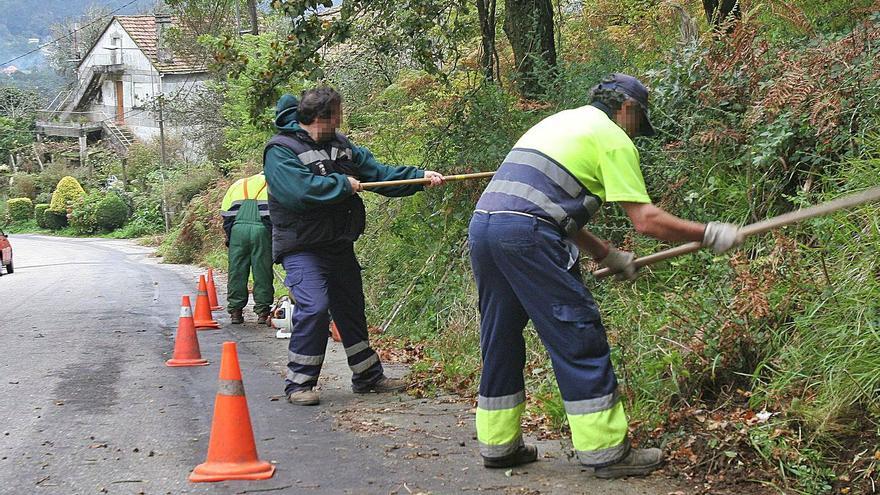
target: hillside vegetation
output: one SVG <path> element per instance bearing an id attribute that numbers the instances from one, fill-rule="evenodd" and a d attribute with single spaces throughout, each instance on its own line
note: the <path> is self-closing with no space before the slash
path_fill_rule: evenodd
<path id="1" fill-rule="evenodd" d="M 322 82 L 338 87 L 345 99 L 345 131 L 386 163 L 419 165 L 448 173 L 495 170 L 520 134 L 552 112 L 587 104 L 588 89 L 609 71 L 637 74 L 651 87 L 652 119 L 660 137 L 637 141 L 650 194 L 656 203 L 684 218 L 746 224 L 878 185 L 880 165 L 880 1 L 751 0 L 741 2 L 739 18 L 712 26 L 697 0 L 589 0 L 552 3 L 556 62 L 535 59 L 525 83 L 517 49 L 503 33 L 504 3 L 490 27 L 497 56 L 484 57 L 479 18 L 471 3 L 412 0 L 372 18 L 368 7 L 380 2 L 358 1 L 347 5 L 365 11 L 344 29 L 315 15 L 292 25 L 296 1 L 274 1 L 258 36 L 200 38 L 215 55 L 215 81 L 189 104 L 168 111 L 195 126 L 192 138 L 208 150 L 209 161 L 198 167 L 199 177 L 180 167 L 173 181 L 177 197 L 192 201 L 175 215 L 175 226 L 161 247 L 168 260 L 225 265 L 218 211 L 220 198 L 231 180 L 259 170 L 263 144 L 271 135 L 272 99 Z M 585 278 L 602 311 L 636 443 L 662 446 L 671 458 L 666 473 L 696 480 L 706 493 L 876 493 L 880 453 L 880 208 L 875 203 L 752 238 L 730 256 L 701 252 L 650 267 L 632 284 Z M 480 368 L 477 303 L 466 243 L 467 223 L 485 182 L 458 183 L 402 200 L 367 194 L 369 225 L 357 248 L 363 266 L 369 319 L 384 357 L 412 365 L 416 393 L 428 396 L 446 390 L 474 397 Z M 567 424 L 549 360 L 533 331 L 527 331 L 528 429 L 544 438 L 564 438 Z M 641 256 L 669 246 L 636 234 L 619 207 L 607 204 L 592 225 L 596 233 Z M 143 150 L 143 187 L 157 192 L 158 175 L 147 173 L 150 161 Z M 334 41 L 312 55 L 307 43 L 323 34 Z M 170 2 L 184 16 L 191 1 Z M 584 259 L 585 274 L 596 267 Z"/>

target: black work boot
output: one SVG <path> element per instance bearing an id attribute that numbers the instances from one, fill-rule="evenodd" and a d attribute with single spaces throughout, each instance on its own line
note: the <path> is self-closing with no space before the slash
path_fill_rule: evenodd
<path id="1" fill-rule="evenodd" d="M 663 454 L 661 450 L 657 448 L 639 449 L 634 448 L 629 451 L 628 455 L 616 463 L 603 467 L 594 469 L 594 473 L 597 478 L 606 479 L 620 478 L 630 476 L 644 476 L 649 474 L 659 468 L 663 462 Z"/>
<path id="2" fill-rule="evenodd" d="M 268 325 L 269 312 L 267 311 L 259 314 L 258 315 L 257 323 L 260 324 L 264 324 Z"/>
<path id="3" fill-rule="evenodd" d="M 407 383 L 402 379 L 396 379 L 383 376 L 373 384 L 366 386 L 360 386 L 352 385 L 353 393 L 362 394 L 374 392 L 379 393 L 395 392 L 405 390 L 407 387 Z"/>
<path id="4" fill-rule="evenodd" d="M 234 309 L 230 311 L 231 324 L 242 324 L 244 321 L 242 311 L 242 309 Z"/>
<path id="5" fill-rule="evenodd" d="M 515 452 L 502 457 L 492 458 L 483 456 L 484 467 L 489 468 L 509 468 L 533 462 L 537 460 L 537 448 L 532 445 L 520 445 Z"/>

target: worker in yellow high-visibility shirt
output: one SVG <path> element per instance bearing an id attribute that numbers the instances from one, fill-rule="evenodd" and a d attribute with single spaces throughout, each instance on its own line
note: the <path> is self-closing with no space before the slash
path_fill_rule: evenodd
<path id="1" fill-rule="evenodd" d="M 627 424 L 598 307 L 583 282 L 577 265 L 578 247 L 589 253 L 602 265 L 623 278 L 635 278 L 634 255 L 620 251 L 583 229 L 604 202 L 619 202 L 639 232 L 666 241 L 698 241 L 720 253 L 743 242 L 738 226 L 720 222 L 700 223 L 683 220 L 653 205 L 645 186 L 633 137 L 655 134 L 648 115 L 648 89 L 634 77 L 614 73 L 592 89 L 591 104 L 551 115 L 534 126 L 516 143 L 481 196 L 469 226 L 470 254 L 479 296 L 483 368 L 476 413 L 477 436 L 485 467 L 506 468 L 537 460 L 537 449 L 523 442 L 520 421 L 525 405 L 524 368 L 526 356 L 523 329 L 531 319 L 551 358 L 571 430 L 573 444 L 581 464 L 594 468 L 596 477 L 611 478 L 648 474 L 662 464 L 661 450 L 631 448 L 627 436 Z"/>
<path id="2" fill-rule="evenodd" d="M 271 238 L 272 226 L 269 215 L 268 196 L 265 178 L 261 173 L 237 181 L 229 188 L 222 201 L 221 210 L 229 257 L 228 278 L 227 307 L 233 324 L 243 324 L 243 308 L 248 304 L 248 285 L 249 275 L 253 272 L 254 286 L 254 311 L 258 316 L 258 323 L 262 324 L 266 323 L 274 296 L 274 290 L 272 276 L 272 242 Z"/>

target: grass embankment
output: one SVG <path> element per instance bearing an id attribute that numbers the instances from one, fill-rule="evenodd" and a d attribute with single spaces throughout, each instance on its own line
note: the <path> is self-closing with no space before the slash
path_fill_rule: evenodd
<path id="1" fill-rule="evenodd" d="M 686 219 L 748 223 L 875 185 L 880 174 L 880 80 L 878 74 L 880 19 L 859 13 L 863 3 L 793 1 L 784 11 L 760 3 L 732 33 L 679 43 L 681 20 L 670 6 L 598 1 L 587 3 L 627 21 L 609 25 L 610 16 L 575 15 L 561 22 L 563 44 L 553 92 L 542 103 L 518 101 L 508 87 L 483 83 L 471 73 L 454 74 L 447 80 L 403 70 L 391 84 L 379 84 L 346 101 L 350 136 L 388 163 L 418 164 L 448 173 L 494 170 L 518 137 L 531 125 L 552 112 L 585 104 L 587 90 L 604 73 L 624 70 L 645 76 L 652 88 L 653 121 L 661 136 L 638 142 L 646 181 L 654 202 Z M 674 470 L 706 482 L 706 492 L 724 484 L 733 492 L 755 492 L 757 486 L 739 487 L 734 483 L 756 480 L 770 490 L 805 493 L 871 493 L 880 468 L 880 373 L 880 261 L 880 209 L 875 204 L 811 221 L 752 239 L 730 256 L 702 252 L 653 266 L 632 284 L 586 279 L 602 310 L 636 442 L 664 446 Z M 480 368 L 477 303 L 467 254 L 466 225 L 484 183 L 460 183 L 405 199 L 368 198 L 369 226 L 358 246 L 365 283 L 369 321 L 386 356 L 411 362 L 416 379 L 415 392 L 428 395 L 443 389 L 474 396 Z M 216 213 L 225 185 L 220 181 L 191 202 L 181 226 L 167 238 L 163 252 L 168 260 L 223 265 L 222 235 Z M 527 334 L 528 426 L 542 436 L 565 435 L 566 421 L 550 362 L 531 328 Z M 621 209 L 608 205 L 592 224 L 596 233 L 642 256 L 667 246 L 634 234 Z"/>

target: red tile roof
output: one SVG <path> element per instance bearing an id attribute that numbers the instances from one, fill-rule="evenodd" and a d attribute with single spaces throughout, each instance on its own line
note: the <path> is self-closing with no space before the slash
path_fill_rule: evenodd
<path id="1" fill-rule="evenodd" d="M 160 73 L 181 74 L 208 72 L 204 62 L 192 57 L 183 56 L 179 54 L 172 54 L 171 61 L 160 61 L 158 57 L 157 42 L 156 19 L 155 15 L 126 15 L 124 16 L 115 16 L 114 20 L 118 21 L 129 35 Z M 171 26 L 178 27 L 172 17 Z"/>

